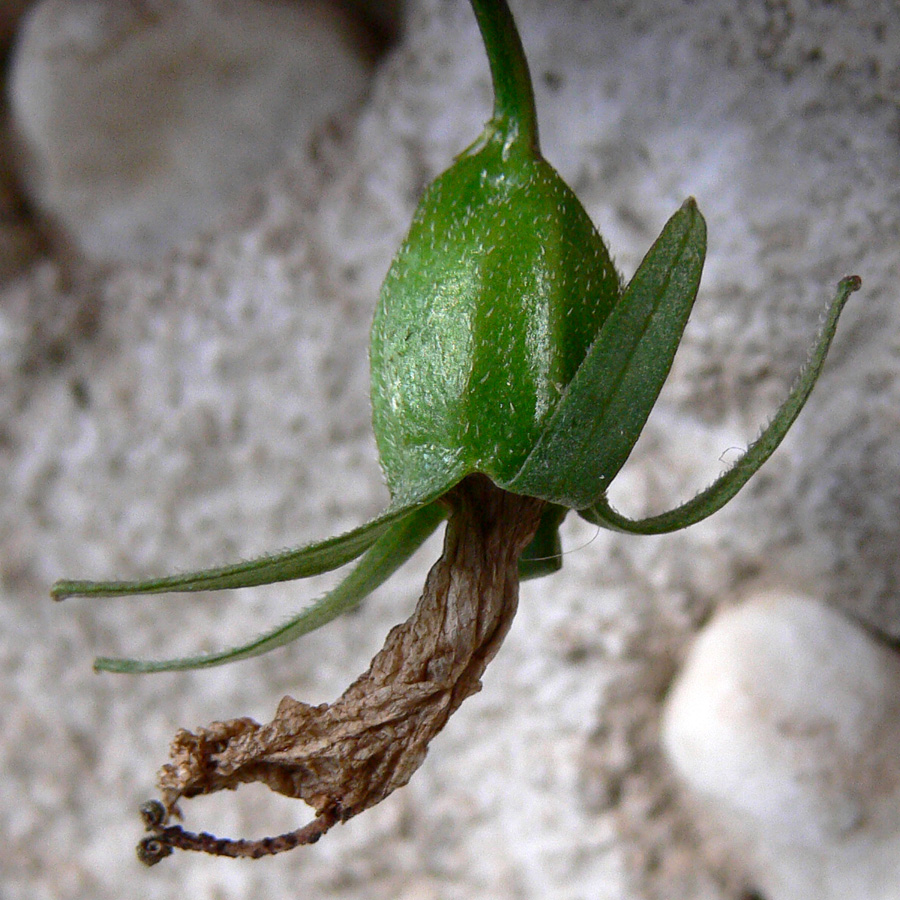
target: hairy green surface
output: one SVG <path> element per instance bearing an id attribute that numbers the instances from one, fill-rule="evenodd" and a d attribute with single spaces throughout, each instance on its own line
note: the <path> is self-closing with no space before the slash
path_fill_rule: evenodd
<path id="1" fill-rule="evenodd" d="M 503 487 L 518 473 L 619 296 L 619 280 L 602 240 L 578 200 L 553 169 L 534 152 L 519 144 L 507 147 L 505 134 L 493 133 L 483 147 L 466 154 L 428 189 L 416 214 L 411 229 L 386 278 L 374 320 L 371 345 L 373 422 L 383 467 L 395 502 L 413 502 L 436 491 L 444 492 L 468 473 L 483 472 Z"/>

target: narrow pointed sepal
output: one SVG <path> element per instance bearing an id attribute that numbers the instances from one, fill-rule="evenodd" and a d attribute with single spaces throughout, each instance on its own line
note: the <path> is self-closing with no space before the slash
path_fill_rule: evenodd
<path id="1" fill-rule="evenodd" d="M 862 286 L 858 276 L 850 276 L 841 281 L 805 366 L 788 396 L 771 421 L 735 464 L 708 487 L 683 504 L 668 512 L 638 520 L 631 519 L 614 510 L 604 496 L 587 508 L 579 511 L 586 520 L 610 529 L 629 533 L 649 535 L 667 533 L 686 528 L 710 516 L 730 501 L 772 454 L 779 445 L 800 413 L 820 375 L 841 314 L 850 295 Z"/>
<path id="2" fill-rule="evenodd" d="M 706 225 L 692 197 L 669 220 L 605 322 L 520 471 L 502 487 L 513 492 L 533 496 L 576 509 L 587 507 L 601 497 L 631 452 L 666 379 L 698 291 L 706 249 Z"/>
<path id="3" fill-rule="evenodd" d="M 417 506 L 411 505 L 391 510 L 363 525 L 346 533 L 298 548 L 226 566 L 144 580 L 122 581 L 59 580 L 50 591 L 54 600 L 61 600 L 71 597 L 116 597 L 177 592 L 211 591 L 256 586 L 315 576 L 342 567 L 362 555 L 393 525 L 411 513 Z"/>
<path id="4" fill-rule="evenodd" d="M 211 667 L 256 656 L 285 645 L 319 628 L 358 605 L 364 598 L 388 579 L 422 544 L 436 529 L 446 515 L 446 510 L 438 503 L 432 503 L 387 526 L 341 583 L 298 614 L 274 629 L 257 637 L 250 642 L 223 651 L 183 658 L 164 660 L 142 660 L 100 657 L 95 661 L 94 670 L 132 674 L 139 674 Z"/>

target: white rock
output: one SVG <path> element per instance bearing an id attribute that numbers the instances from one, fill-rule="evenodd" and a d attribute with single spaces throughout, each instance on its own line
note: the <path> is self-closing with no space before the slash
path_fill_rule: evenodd
<path id="1" fill-rule="evenodd" d="M 700 634 L 666 705 L 662 738 L 669 757 L 697 803 L 701 828 L 726 844 L 731 855 L 743 861 L 749 878 L 768 900 L 896 900 L 900 893 L 900 657 L 841 614 L 811 599 L 772 593 L 720 613 Z"/>
<path id="2" fill-rule="evenodd" d="M 368 66 L 354 39 L 352 23 L 329 2 L 280 3 L 171 0 L 150 5 L 108 0 L 46 0 L 32 7 L 20 36 L 12 67 L 10 89 L 15 126 L 22 143 L 26 179 L 34 201 L 81 250 L 98 259 L 137 259 L 161 251 L 211 224 L 292 145 L 305 139 L 318 122 L 361 97 Z"/>

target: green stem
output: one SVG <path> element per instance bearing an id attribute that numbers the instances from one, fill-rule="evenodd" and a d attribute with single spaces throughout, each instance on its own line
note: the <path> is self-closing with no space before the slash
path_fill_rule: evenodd
<path id="1" fill-rule="evenodd" d="M 511 138 L 527 142 L 530 148 L 537 152 L 539 148 L 537 118 L 532 84 L 524 51 L 513 17 L 505 0 L 470 0 L 479 26 L 490 65 L 494 94 L 493 122 L 498 129 Z"/>

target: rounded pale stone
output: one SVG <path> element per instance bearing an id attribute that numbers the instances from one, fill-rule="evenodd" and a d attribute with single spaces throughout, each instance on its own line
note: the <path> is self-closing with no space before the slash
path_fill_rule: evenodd
<path id="1" fill-rule="evenodd" d="M 669 758 L 697 804 L 699 826 L 745 866 L 748 876 L 768 900 L 895 900 L 900 897 L 900 656 L 840 613 L 808 598 L 771 593 L 720 613 L 700 634 L 668 699 L 663 717 L 663 743 Z"/>
<path id="2" fill-rule="evenodd" d="M 137 259 L 161 252 L 215 222 L 242 193 L 272 168 L 287 148 L 303 142 L 317 124 L 362 96 L 369 66 L 352 22 L 327 0 L 297 3 L 208 0 L 164 0 L 151 4 L 104 0 L 44 0 L 29 10 L 12 63 L 10 93 L 26 184 L 34 202 L 80 250 L 99 260 Z"/>

